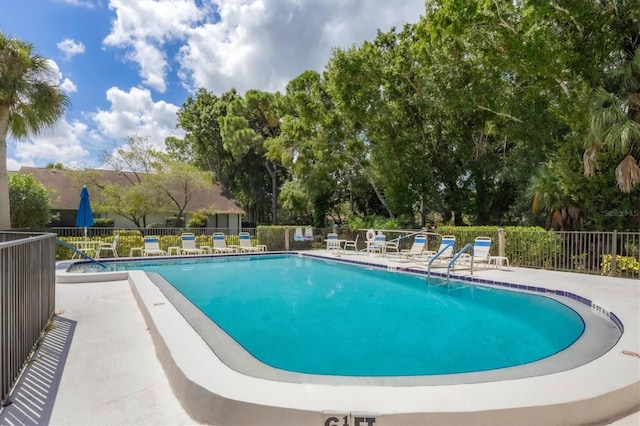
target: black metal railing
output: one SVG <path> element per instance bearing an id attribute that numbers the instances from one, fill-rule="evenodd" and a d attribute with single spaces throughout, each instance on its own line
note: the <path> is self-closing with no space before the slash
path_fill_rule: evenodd
<path id="1" fill-rule="evenodd" d="M 0 402 L 7 404 L 8 395 L 55 310 L 55 262 L 56 234 L 9 232 L 0 232 Z"/>

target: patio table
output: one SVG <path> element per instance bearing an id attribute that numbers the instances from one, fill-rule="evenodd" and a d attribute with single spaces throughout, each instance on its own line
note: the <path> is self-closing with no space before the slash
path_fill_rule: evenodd
<path id="1" fill-rule="evenodd" d="M 100 245 L 100 241 L 82 240 L 84 241 L 74 241 L 70 244 L 75 247 L 79 251 L 86 255 L 91 257 L 95 257 L 97 247 Z M 75 251 L 71 259 L 79 258 L 81 256 L 77 253 Z"/>

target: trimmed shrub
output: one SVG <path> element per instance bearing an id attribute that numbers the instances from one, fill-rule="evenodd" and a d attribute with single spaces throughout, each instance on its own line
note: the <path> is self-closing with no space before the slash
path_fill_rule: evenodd
<path id="1" fill-rule="evenodd" d="M 511 265 L 541 268 L 551 268 L 562 252 L 562 237 L 552 231 L 547 231 L 540 227 L 526 227 L 508 226 L 503 228 L 505 233 L 505 254 L 509 259 Z M 469 243 L 473 244 L 476 237 L 485 236 L 492 238 L 491 255 L 497 255 L 498 249 L 498 229 L 501 227 L 493 226 L 461 227 L 448 226 L 437 227 L 437 232 L 442 235 L 452 235 L 456 237 L 456 250 L 459 250 Z"/>
<path id="2" fill-rule="evenodd" d="M 98 219 L 94 219 L 94 227 L 97 228 L 113 228 L 115 224 L 115 223 L 114 219 L 108 218 L 96 218 Z"/>
<path id="3" fill-rule="evenodd" d="M 188 228 L 203 228 L 207 226 L 208 222 L 208 216 L 207 212 L 201 211 L 197 211 L 190 216 L 188 222 Z"/>
<path id="4" fill-rule="evenodd" d="M 640 277 L 640 262 L 635 257 L 616 255 L 616 276 L 623 277 L 629 277 L 636 278 Z M 601 264 L 602 275 L 610 275 L 611 271 L 611 265 L 613 258 L 612 254 L 608 254 L 603 256 Z"/>

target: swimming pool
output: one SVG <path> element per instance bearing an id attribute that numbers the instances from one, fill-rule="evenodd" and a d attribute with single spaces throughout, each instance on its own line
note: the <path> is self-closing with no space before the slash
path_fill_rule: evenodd
<path id="1" fill-rule="evenodd" d="M 156 353 L 163 366 L 174 391 L 184 406 L 196 419 L 215 424 L 275 424 L 288 425 L 311 424 L 334 424 L 336 417 L 351 425 L 372 420 L 375 424 L 396 425 L 436 423 L 441 424 L 499 424 L 529 422 L 533 417 L 542 424 L 585 424 L 609 419 L 637 404 L 638 376 L 635 361 L 622 352 L 637 347 L 638 305 L 630 302 L 637 299 L 637 288 L 626 281 L 573 274 L 525 270 L 500 271 L 488 270 L 457 278 L 468 284 L 473 280 L 478 292 L 484 287 L 512 288 L 557 299 L 578 312 L 586 322 L 584 333 L 567 349 L 541 360 L 518 366 L 472 373 L 418 376 L 378 377 L 330 376 L 288 372 L 260 363 L 218 327 L 158 273 L 137 271 L 96 274 L 68 273 L 68 263 L 58 265 L 57 283 L 89 283 L 93 281 L 128 280 L 153 339 Z M 286 256 L 306 258 L 323 258 L 382 270 L 397 269 L 399 265 L 380 257 L 348 256 L 323 256 L 322 252 L 290 253 Z M 611 310 L 611 320 L 604 320 L 590 310 L 591 299 L 624 314 L 619 318 Z M 170 258 L 162 262 L 185 264 L 186 269 L 207 259 L 182 259 Z M 243 256 L 228 256 L 225 261 L 244 263 Z M 628 292 L 621 304 L 616 297 L 620 290 Z M 115 263 L 126 264 L 131 260 L 121 259 Z M 154 259 L 146 265 L 156 264 L 159 260 Z"/>
<path id="2" fill-rule="evenodd" d="M 555 300 L 542 296 L 504 290 L 478 287 L 415 276 L 314 259 L 280 255 L 252 257 L 233 262 L 217 260 L 196 263 L 165 265 L 159 263 L 143 266 L 143 270 L 159 274 L 254 357 L 269 366 L 298 373 L 347 376 L 410 376 L 464 373 L 510 367 L 536 361 L 560 352 L 578 339 L 584 330 L 584 321 L 574 310 Z"/>

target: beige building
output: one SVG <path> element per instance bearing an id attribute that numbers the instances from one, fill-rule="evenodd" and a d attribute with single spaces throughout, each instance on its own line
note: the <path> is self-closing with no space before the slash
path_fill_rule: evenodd
<path id="1" fill-rule="evenodd" d="M 95 218 L 108 218 L 113 219 L 115 228 L 136 228 L 135 224 L 130 220 L 120 215 L 107 212 L 97 212 L 96 207 L 100 204 L 102 193 L 100 187 L 109 184 L 117 184 L 124 187 L 129 186 L 137 179 L 134 173 L 123 173 L 111 170 L 87 170 L 82 172 L 73 170 L 29 167 L 22 166 L 18 173 L 23 174 L 30 174 L 46 188 L 53 191 L 51 198 L 52 209 L 60 214 L 60 220 L 53 226 L 75 226 L 75 220 L 79 202 L 79 194 L 84 184 L 88 188 Z M 234 233 L 240 231 L 245 212 L 222 186 L 214 182 L 207 189 L 194 191 L 189 198 L 185 211 L 187 223 L 191 213 L 205 209 L 216 213 L 209 215 L 208 228 L 225 228 Z M 175 216 L 176 210 L 165 212 L 155 212 L 146 216 L 146 224 L 165 224 L 165 218 Z"/>

